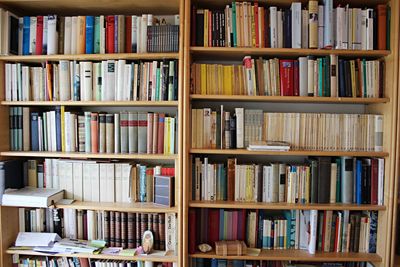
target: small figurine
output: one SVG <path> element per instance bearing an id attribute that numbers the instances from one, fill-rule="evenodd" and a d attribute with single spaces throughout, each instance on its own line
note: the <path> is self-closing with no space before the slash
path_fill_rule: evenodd
<path id="1" fill-rule="evenodd" d="M 144 232 L 142 240 L 142 245 L 143 251 L 145 254 L 149 254 L 153 249 L 154 239 L 153 235 L 151 231 L 148 230 Z"/>
<path id="2" fill-rule="evenodd" d="M 198 247 L 200 251 L 204 253 L 208 252 L 212 250 L 212 247 L 209 245 L 205 243 L 201 244 L 198 246 Z"/>

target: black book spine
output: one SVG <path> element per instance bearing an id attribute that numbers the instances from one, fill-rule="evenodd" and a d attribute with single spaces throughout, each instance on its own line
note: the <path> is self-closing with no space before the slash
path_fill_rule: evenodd
<path id="1" fill-rule="evenodd" d="M 313 203 L 318 203 L 318 161 L 314 159 L 310 161 L 311 176 L 311 180 L 310 197 L 311 197 L 310 202 Z"/>
<path id="2" fill-rule="evenodd" d="M 236 115 L 234 114 L 230 119 L 230 141 L 231 139 L 230 147 L 228 148 L 232 149 L 236 148 Z"/>
<path id="3" fill-rule="evenodd" d="M 348 97 L 352 97 L 351 82 L 351 76 L 350 61 L 346 61 L 344 62 L 345 68 L 345 79 L 346 87 L 345 85 L 346 95 L 344 96 Z"/>
<path id="4" fill-rule="evenodd" d="M 284 30 L 283 28 L 284 40 L 284 48 L 290 48 L 292 47 L 292 43 L 291 41 L 292 37 L 291 24 L 291 11 L 292 10 L 288 9 L 284 11 L 284 20 L 283 24 Z"/>
<path id="5" fill-rule="evenodd" d="M 196 46 L 204 46 L 204 10 L 202 9 L 198 9 L 196 12 Z"/>

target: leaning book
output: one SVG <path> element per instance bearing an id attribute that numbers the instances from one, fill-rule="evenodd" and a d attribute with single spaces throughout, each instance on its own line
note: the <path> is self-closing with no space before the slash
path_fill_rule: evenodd
<path id="1" fill-rule="evenodd" d="M 28 207 L 46 208 L 50 206 L 64 198 L 64 190 L 54 189 L 25 187 L 21 189 L 15 190 L 6 191 L 3 196 L 2 201 L 2 205 L 5 206 Z"/>
<path id="2" fill-rule="evenodd" d="M 251 143 L 250 143 L 247 149 L 251 151 L 289 151 L 290 149 L 290 144 L 286 142 L 280 141 L 255 141 Z"/>

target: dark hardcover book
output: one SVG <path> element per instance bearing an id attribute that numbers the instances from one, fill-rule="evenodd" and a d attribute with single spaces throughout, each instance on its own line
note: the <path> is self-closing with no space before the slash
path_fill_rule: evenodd
<path id="1" fill-rule="evenodd" d="M 62 151 L 61 133 L 61 108 L 62 107 L 59 106 L 55 107 L 55 111 L 56 127 L 56 145 L 57 151 Z"/>
<path id="2" fill-rule="evenodd" d="M 31 115 L 31 147 L 32 151 L 39 151 L 39 147 L 38 132 L 38 121 L 39 113 L 37 112 L 32 112 Z"/>
<path id="3" fill-rule="evenodd" d="M 216 19 L 217 11 L 213 10 L 209 10 L 209 12 L 211 15 L 211 25 L 208 26 L 211 27 L 211 45 L 212 47 L 216 47 L 217 37 L 216 31 L 217 23 Z"/>
<path id="4" fill-rule="evenodd" d="M 123 212 L 121 212 L 121 245 L 123 248 L 127 248 L 128 247 L 127 242 L 128 244 L 127 229 L 127 213 Z"/>
<path id="5" fill-rule="evenodd" d="M 294 64 L 293 81 L 293 92 L 294 96 L 299 96 L 299 62 L 298 60 L 294 60 Z"/>
<path id="6" fill-rule="evenodd" d="M 283 36 L 284 34 L 283 42 L 284 48 L 291 48 L 292 46 L 292 36 L 291 15 L 291 11 L 290 9 L 286 9 L 284 12 L 283 25 Z"/>
<path id="7" fill-rule="evenodd" d="M 10 15 L 9 18 L 9 25 L 10 29 L 9 34 L 9 53 L 13 54 L 18 55 L 18 51 L 19 35 L 19 22 L 18 18 L 13 16 L 14 15 Z"/>
<path id="8" fill-rule="evenodd" d="M 349 237 L 350 241 L 349 250 L 351 252 L 355 252 L 355 239 L 356 233 L 355 235 L 356 225 L 356 216 L 355 214 L 351 214 L 350 217 L 350 230 Z"/>
<path id="9" fill-rule="evenodd" d="M 16 150 L 15 141 L 16 138 L 14 132 L 14 112 L 15 108 L 14 107 L 10 107 L 9 118 L 9 126 L 10 144 L 10 149 L 11 151 L 15 151 Z M 31 127 L 32 129 L 32 126 Z"/>
<path id="10" fill-rule="evenodd" d="M 379 74 L 380 72 L 379 79 L 379 97 L 382 98 L 384 97 L 385 79 L 385 61 L 381 60 L 379 62 Z"/>
<path id="11" fill-rule="evenodd" d="M 12 122 L 13 126 L 12 125 L 13 131 L 13 146 L 15 151 L 18 151 L 18 145 L 19 141 L 18 139 L 19 133 L 18 135 L 19 130 L 18 125 L 18 115 L 19 107 L 14 107 L 13 110 Z"/>
<path id="12" fill-rule="evenodd" d="M 174 60 L 174 75 L 173 84 L 174 92 L 174 96 L 173 100 L 178 100 L 178 61 L 176 60 Z"/>
<path id="13" fill-rule="evenodd" d="M 24 16 L 23 19 L 23 39 L 22 41 L 23 45 L 23 49 L 22 54 L 25 55 L 29 55 L 30 39 L 30 17 L 28 16 Z"/>
<path id="14" fill-rule="evenodd" d="M 338 81 L 338 85 L 339 91 L 338 89 L 339 97 L 345 97 L 346 95 L 346 89 L 345 76 L 344 65 L 344 61 L 343 59 L 339 59 L 338 64 L 339 77 Z"/>
<path id="15" fill-rule="evenodd" d="M 54 229 L 54 233 L 56 233 L 60 236 L 62 236 L 63 228 L 62 222 L 64 221 L 62 220 L 63 214 L 63 210 L 61 209 L 54 208 L 50 209 L 52 210 Z M 26 215 L 25 217 L 27 217 Z"/>
<path id="16" fill-rule="evenodd" d="M 7 189 L 16 189 L 23 188 L 24 186 L 23 160 L 6 160 L 4 161 L 0 161 L 0 204 L 1 202 L 2 196 L 6 188 Z"/>
<path id="17" fill-rule="evenodd" d="M 25 221 L 25 232 L 30 232 L 32 231 L 31 227 L 30 214 L 30 209 L 26 208 L 24 209 L 25 217 L 24 215 Z"/>
<path id="18" fill-rule="evenodd" d="M 352 97 L 352 91 L 351 74 L 350 61 L 344 61 L 345 71 L 345 96 L 348 97 Z"/>
<path id="19" fill-rule="evenodd" d="M 82 214 L 83 220 L 83 239 L 87 240 L 88 238 L 88 231 L 87 216 L 87 211 L 83 211 L 83 216 Z"/>
<path id="20" fill-rule="evenodd" d="M 359 248 L 360 232 L 361 216 L 362 215 L 358 214 L 356 216 L 355 214 L 355 219 L 354 240 L 353 238 L 354 250 L 352 251 L 356 252 L 359 252 Z"/>
<path id="21" fill-rule="evenodd" d="M 58 35 L 57 43 L 58 47 L 58 53 L 60 54 L 64 54 L 64 47 L 65 23 L 65 17 L 61 16 L 57 16 L 56 30 L 56 34 Z M 47 51 L 47 46 L 46 49 L 42 49 Z"/>
<path id="22" fill-rule="evenodd" d="M 378 218 L 378 212 L 376 211 L 371 211 L 370 213 L 369 211 L 370 219 L 370 227 L 369 231 L 370 235 L 369 240 L 369 245 L 368 252 L 371 253 L 376 253 L 377 240 L 377 236 Z"/>
<path id="23" fill-rule="evenodd" d="M 378 161 L 376 158 L 372 158 L 374 159 L 371 159 L 370 186 L 370 204 L 375 205 L 379 204 L 378 203 Z"/>
<path id="24" fill-rule="evenodd" d="M 364 192 L 363 183 L 363 173 L 362 162 L 361 160 L 357 160 L 355 161 L 354 175 L 354 180 L 353 189 L 354 191 L 353 196 L 355 196 L 355 199 L 353 199 L 353 202 L 358 204 L 362 204 L 363 198 L 363 190 Z"/>
<path id="25" fill-rule="evenodd" d="M 324 216 L 325 212 L 322 211 L 318 213 L 318 219 L 317 236 L 317 244 L 316 249 L 317 251 L 321 251 L 323 250 L 323 246 L 322 241 L 323 243 L 324 224 Z"/>
<path id="26" fill-rule="evenodd" d="M 110 247 L 110 212 L 108 211 L 104 211 L 103 215 L 104 217 L 104 237 L 103 237 L 108 247 L 109 245 Z"/>
<path id="27" fill-rule="evenodd" d="M 196 23 L 195 22 L 196 32 L 196 41 L 195 45 L 198 46 L 204 46 L 204 10 L 202 9 L 197 9 L 196 11 L 196 15 L 195 19 Z"/>
<path id="28" fill-rule="evenodd" d="M 115 215 L 115 246 L 117 247 L 121 247 L 121 212 L 117 212 L 116 210 Z"/>
<path id="29" fill-rule="evenodd" d="M 330 241 L 330 252 L 334 252 L 335 241 L 336 229 L 337 225 L 336 223 L 337 217 L 337 213 L 333 213 L 332 218 L 331 236 Z"/>
<path id="30" fill-rule="evenodd" d="M 310 187 L 311 185 L 310 192 L 310 202 L 313 203 L 318 203 L 318 161 L 315 159 L 310 159 L 309 163 L 310 165 Z"/>
<path id="31" fill-rule="evenodd" d="M 148 231 L 148 214 L 146 213 L 141 213 L 140 216 L 140 234 L 139 239 L 141 240 L 143 236 L 143 234 L 147 229 Z"/>
<path id="32" fill-rule="evenodd" d="M 110 219 L 109 217 L 110 225 L 110 245 L 111 247 L 115 247 L 116 246 L 115 237 L 116 228 L 115 223 L 115 213 L 114 211 L 110 211 L 110 215 L 109 213 Z"/>
<path id="33" fill-rule="evenodd" d="M 191 46 L 196 46 L 196 24 L 196 16 L 197 10 L 195 5 L 192 5 L 191 12 L 191 42 Z"/>
<path id="34" fill-rule="evenodd" d="M 165 250 L 165 214 L 159 214 L 159 226 L 160 242 L 159 240 L 160 246 L 159 250 Z"/>
<path id="35" fill-rule="evenodd" d="M 331 96 L 330 79 L 331 75 L 329 74 L 331 73 L 330 66 L 330 56 L 326 56 L 323 60 L 324 72 L 324 95 L 325 97 L 329 97 Z"/>
<path id="36" fill-rule="evenodd" d="M 362 163 L 362 204 L 371 204 L 371 159 L 364 159 Z"/>
<path id="37" fill-rule="evenodd" d="M 159 224 L 159 218 L 158 214 L 154 213 L 153 215 L 152 213 L 153 219 L 153 225 L 152 230 L 153 228 L 154 244 L 154 249 L 158 250 L 160 246 L 160 241 Z"/>
<path id="38" fill-rule="evenodd" d="M 134 248 L 136 243 L 136 218 L 135 213 L 128 213 L 127 216 L 127 247 L 130 248 Z"/>
<path id="39" fill-rule="evenodd" d="M 230 127 L 229 126 L 230 130 L 230 146 L 229 148 L 231 149 L 236 148 L 236 116 L 234 113 L 233 115 L 230 119 L 229 123 Z"/>
<path id="40" fill-rule="evenodd" d="M 219 223 L 216 223 L 220 221 L 219 214 L 219 209 L 210 209 L 208 213 L 208 243 L 212 245 L 214 245 L 216 241 L 219 241 Z"/>
<path id="41" fill-rule="evenodd" d="M 140 213 L 136 213 L 135 222 L 136 220 L 136 228 L 135 226 L 136 233 L 136 237 L 135 241 L 136 247 L 140 246 L 141 244 L 141 240 L 140 225 L 141 215 Z"/>
<path id="42" fill-rule="evenodd" d="M 196 252 L 196 214 L 196 210 L 194 209 L 190 209 L 189 212 L 189 227 L 189 253 L 192 254 Z"/>

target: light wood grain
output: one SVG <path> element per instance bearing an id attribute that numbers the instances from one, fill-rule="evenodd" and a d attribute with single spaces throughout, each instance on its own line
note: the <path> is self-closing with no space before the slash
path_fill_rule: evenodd
<path id="1" fill-rule="evenodd" d="M 354 151 L 311 151 L 307 150 L 277 151 L 250 151 L 246 149 L 193 149 L 193 148 L 189 150 L 191 154 L 209 154 L 232 155 L 271 155 L 294 156 L 341 156 L 364 157 L 387 157 L 389 154 L 386 152 L 366 152 L 360 151 L 362 152 Z"/>
<path id="2" fill-rule="evenodd" d="M 43 253 L 29 250 L 19 250 L 9 249 L 5 252 L 8 254 L 26 255 L 37 256 L 41 256 L 64 257 L 88 258 L 93 259 L 103 259 L 131 261 L 139 260 L 143 261 L 162 262 L 177 262 L 177 256 L 167 254 L 166 256 L 152 256 L 152 254 L 140 256 L 126 256 L 116 255 L 94 254 L 77 253 L 73 254 L 65 254 L 61 253 L 56 255 Z M 157 252 L 159 251 L 154 251 Z"/>
<path id="3" fill-rule="evenodd" d="M 214 258 L 219 259 L 242 260 L 280 260 L 284 261 L 291 260 L 313 262 L 319 261 L 328 262 L 345 262 L 349 261 L 356 262 L 362 262 L 366 261 L 373 262 L 381 262 L 382 258 L 378 254 L 360 253 L 339 253 L 321 252 L 317 252 L 313 255 L 304 250 L 293 250 L 290 249 L 286 250 L 262 250 L 258 256 L 242 255 L 244 256 L 220 256 L 216 255 L 214 251 L 206 253 L 197 253 L 189 255 L 190 257 L 195 258 Z"/>
<path id="4" fill-rule="evenodd" d="M 48 61 L 71 60 L 76 60 L 80 61 L 83 60 L 98 61 L 114 59 L 115 60 L 123 59 L 128 60 L 151 60 L 174 59 L 179 59 L 179 53 L 115 53 L 113 54 L 72 54 L 42 55 L 27 55 L 19 56 L 21 55 L 0 56 L 0 61 L 13 62 L 44 62 Z"/>
<path id="5" fill-rule="evenodd" d="M 355 211 L 382 210 L 386 210 L 385 206 L 362 204 L 364 205 L 348 204 L 301 204 L 279 203 L 272 203 L 250 202 L 228 201 L 195 201 L 191 200 L 188 207 L 199 208 L 213 208 L 236 209 L 254 209 L 277 210 L 350 210 Z"/>
<path id="6" fill-rule="evenodd" d="M 81 107 L 88 106 L 92 106 L 113 107 L 131 107 L 129 106 L 136 107 L 178 107 L 178 101 L 2 101 L 0 105 L 11 106 L 83 106 Z"/>
<path id="7" fill-rule="evenodd" d="M 27 157 L 60 158 L 65 158 L 88 159 L 137 159 L 160 160 L 173 160 L 177 159 L 177 155 L 150 154 L 117 154 L 101 153 L 103 154 L 98 153 L 70 152 L 53 152 L 37 151 L 39 152 L 33 151 L 6 151 L 4 152 L 0 152 L 0 156 L 19 157 Z"/>
<path id="8" fill-rule="evenodd" d="M 169 213 L 167 212 L 176 213 L 178 211 L 177 207 L 167 207 L 159 205 L 152 203 L 108 203 L 76 201 L 71 204 L 60 204 L 55 206 L 58 208 L 66 208 L 86 210 L 98 210 L 128 212 L 144 212 L 165 213 Z"/>
<path id="9" fill-rule="evenodd" d="M 191 100 L 200 101 L 215 101 L 238 102 L 270 102 L 293 103 L 318 103 L 349 104 L 367 104 L 386 103 L 391 100 L 388 98 L 363 98 L 341 97 L 312 97 L 290 96 L 256 96 L 234 95 L 205 95 L 193 94 L 190 96 Z"/>

